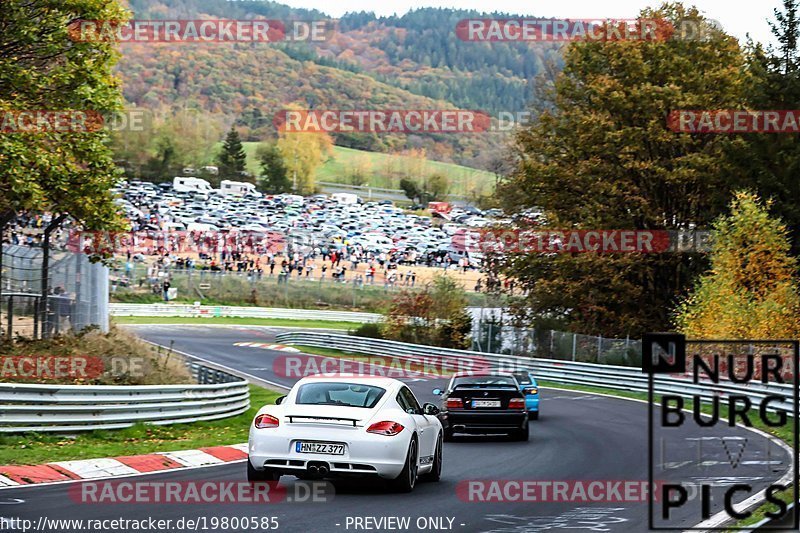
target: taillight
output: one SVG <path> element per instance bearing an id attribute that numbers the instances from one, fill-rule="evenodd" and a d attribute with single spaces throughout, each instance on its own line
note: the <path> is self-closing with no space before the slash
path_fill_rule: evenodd
<path id="1" fill-rule="evenodd" d="M 525 400 L 522 398 L 513 398 L 509 400 L 508 408 L 511 409 L 525 409 Z"/>
<path id="2" fill-rule="evenodd" d="M 263 414 L 257 416 L 254 421 L 254 426 L 259 429 L 274 428 L 279 426 L 279 420 L 275 417 L 267 414 Z"/>
<path id="3" fill-rule="evenodd" d="M 463 402 L 461 398 L 454 398 L 450 397 L 452 398 L 448 398 L 445 405 L 447 409 L 463 409 Z"/>
<path id="4" fill-rule="evenodd" d="M 390 421 L 382 421 L 373 424 L 368 427 L 367 432 L 377 434 L 389 436 L 393 436 L 399 434 L 404 428 L 404 426 L 396 422 Z"/>

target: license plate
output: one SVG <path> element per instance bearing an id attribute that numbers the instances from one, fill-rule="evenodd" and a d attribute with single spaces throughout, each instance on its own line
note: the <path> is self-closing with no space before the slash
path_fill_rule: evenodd
<path id="1" fill-rule="evenodd" d="M 320 442 L 304 442 L 298 441 L 296 444 L 296 452 L 301 453 L 310 453 L 336 455 L 344 455 L 345 451 L 345 445 L 341 444 Z"/>
<path id="2" fill-rule="evenodd" d="M 500 407 L 501 403 L 499 400 L 472 400 L 472 406 L 477 408 L 486 407 Z"/>

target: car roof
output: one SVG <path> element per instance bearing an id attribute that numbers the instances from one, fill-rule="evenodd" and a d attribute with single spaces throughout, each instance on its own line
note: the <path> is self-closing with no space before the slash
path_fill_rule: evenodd
<path id="1" fill-rule="evenodd" d="M 330 376 L 324 375 L 312 376 L 305 377 L 298 381 L 296 385 L 303 385 L 307 383 L 324 382 L 330 382 L 349 383 L 369 385 L 380 387 L 386 389 L 399 388 L 406 385 L 402 381 L 391 378 L 379 377 L 362 377 L 354 376 L 332 375 Z"/>

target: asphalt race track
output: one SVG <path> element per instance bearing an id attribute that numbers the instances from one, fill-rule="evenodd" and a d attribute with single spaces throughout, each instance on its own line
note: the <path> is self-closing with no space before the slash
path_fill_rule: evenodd
<path id="1" fill-rule="evenodd" d="M 50 518 L 172 518 L 273 516 L 278 518 L 279 531 L 352 531 L 427 530 L 475 532 L 593 531 L 636 532 L 648 530 L 648 502 L 577 503 L 567 502 L 490 503 L 461 501 L 455 491 L 461 480 L 647 480 L 647 409 L 646 404 L 583 393 L 543 389 L 541 420 L 531 422 L 530 442 L 513 442 L 501 437 L 474 437 L 445 444 L 443 476 L 439 483 L 420 482 L 411 494 L 393 494 L 377 482 L 361 481 L 337 482 L 334 500 L 324 503 L 282 503 L 265 505 L 77 504 L 66 494 L 70 484 L 0 490 L 0 517 L 20 517 L 36 521 L 42 514 Z M 275 383 L 290 386 L 293 380 L 276 375 L 272 363 L 285 352 L 233 345 L 238 342 L 272 342 L 279 328 L 239 327 L 167 326 L 137 326 L 135 331 L 144 338 L 167 346 L 174 340 L 174 348 Z M 782 449 L 772 450 L 770 460 L 740 465 L 736 473 L 758 489 L 779 478 L 790 467 L 790 457 Z M 139 480 L 244 480 L 245 464 L 236 463 L 208 468 L 188 469 L 143 477 Z M 766 439 L 743 429 L 719 425 L 718 436 L 747 438 L 755 449 L 766 449 Z M 419 379 L 408 382 L 421 401 L 437 401 L 430 391 L 444 380 Z M 355 518 L 411 517 L 409 529 L 393 528 L 391 523 L 360 522 L 364 527 L 355 528 Z M 696 509 L 686 507 L 673 511 L 683 527 L 690 527 L 701 521 Z M 731 465 L 726 467 L 709 465 L 708 478 L 726 477 Z M 728 460 L 722 447 L 715 451 L 709 443 L 707 453 L 717 453 L 720 465 Z M 302 482 L 283 476 L 289 494 Z M 663 479 L 681 479 L 681 467 L 675 467 Z M 440 519 L 418 525 L 417 517 Z M 721 510 L 720 498 L 715 498 L 713 512 Z M 692 430 L 687 428 L 685 438 L 693 438 Z"/>

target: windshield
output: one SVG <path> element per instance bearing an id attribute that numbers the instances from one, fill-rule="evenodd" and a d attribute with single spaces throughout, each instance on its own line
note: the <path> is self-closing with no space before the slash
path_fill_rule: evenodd
<path id="1" fill-rule="evenodd" d="M 295 404 L 310 405 L 330 405 L 365 408 L 373 408 L 386 392 L 384 388 L 360 384 L 331 382 L 323 383 L 309 383 L 301 386 L 297 394 Z"/>

